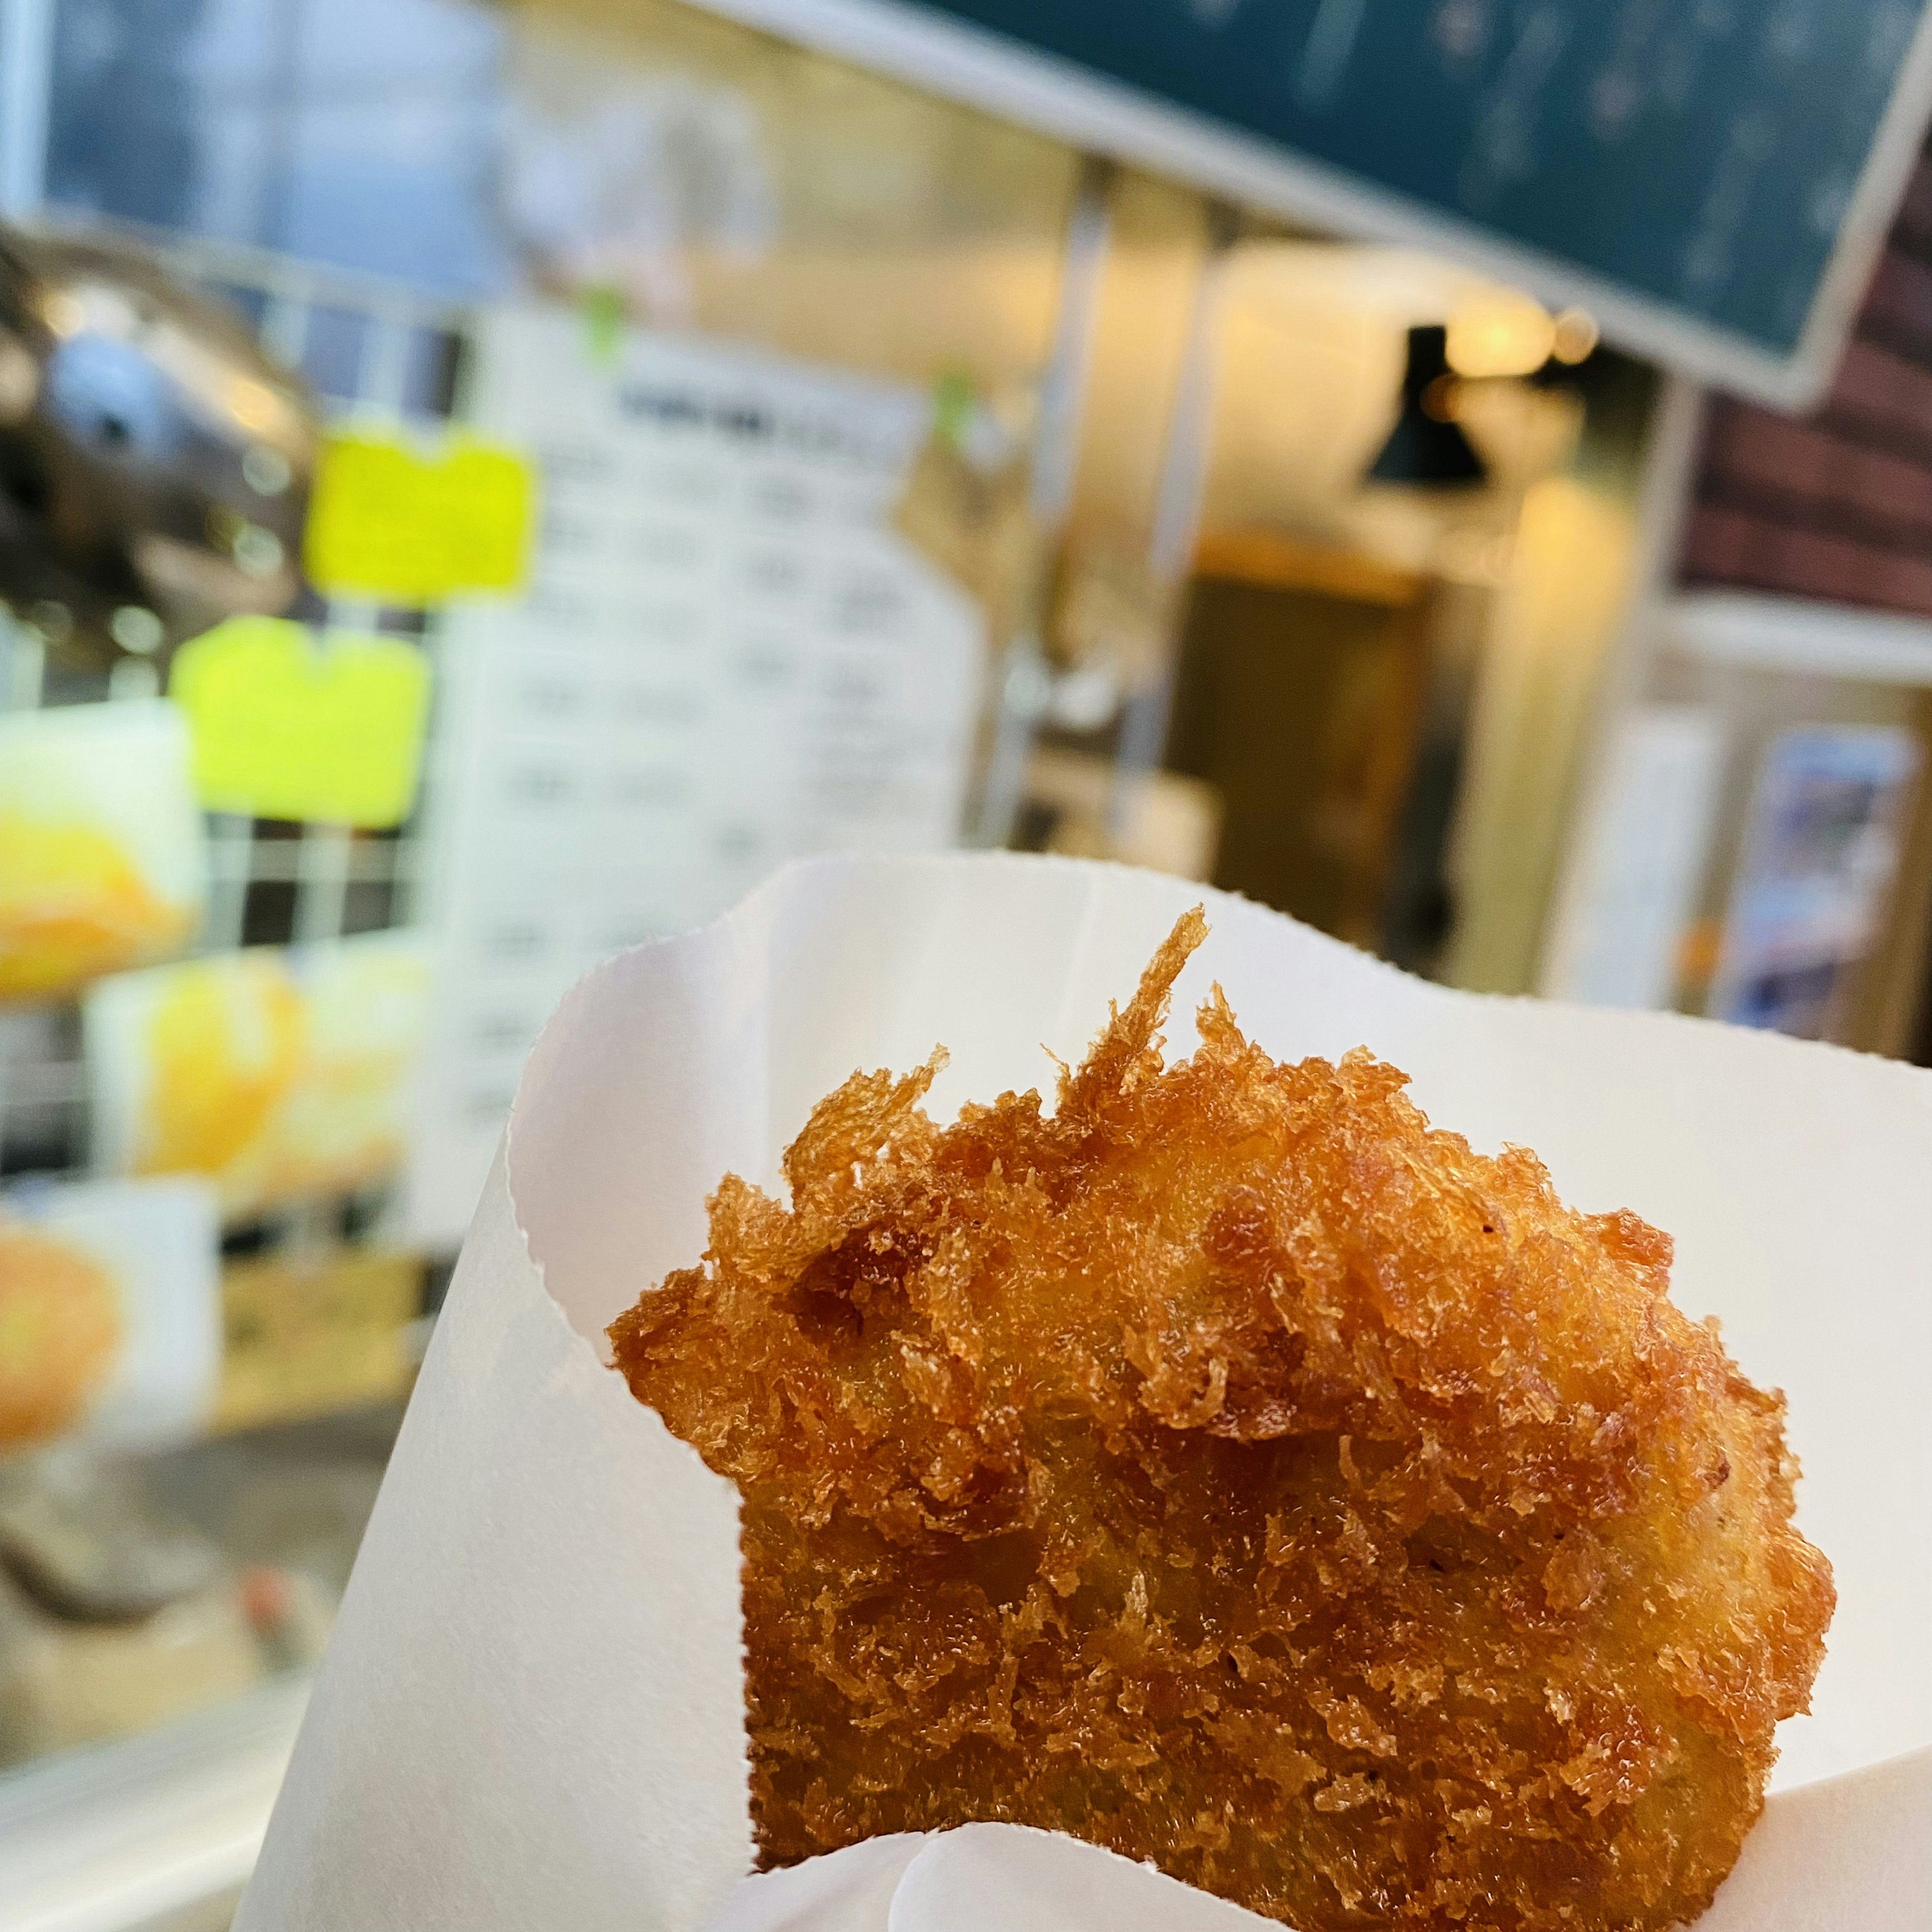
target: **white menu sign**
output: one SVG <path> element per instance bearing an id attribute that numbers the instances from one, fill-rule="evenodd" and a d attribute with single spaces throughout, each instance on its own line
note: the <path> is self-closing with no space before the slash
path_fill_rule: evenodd
<path id="1" fill-rule="evenodd" d="M 600 358 L 573 310 L 518 307 L 495 312 L 481 326 L 470 418 L 478 430 L 526 448 L 539 470 L 542 524 L 526 595 L 454 611 L 442 634 L 438 728 L 431 771 L 427 914 L 437 936 L 438 990 L 422 1077 L 406 1217 L 415 1239 L 454 1246 L 466 1226 L 502 1130 L 525 1054 L 560 994 L 597 959 L 621 946 L 699 924 L 722 911 L 786 856 L 830 849 L 934 850 L 957 837 L 986 652 L 979 610 L 890 526 L 890 513 L 930 422 L 922 392 L 709 340 L 633 332 Z"/>

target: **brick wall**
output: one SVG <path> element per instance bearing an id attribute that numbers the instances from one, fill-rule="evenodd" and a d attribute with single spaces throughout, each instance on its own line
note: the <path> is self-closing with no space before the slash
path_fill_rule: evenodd
<path id="1" fill-rule="evenodd" d="M 1743 587 L 1932 616 L 1932 154 L 1922 158 L 1875 274 L 1838 378 L 1824 405 L 1807 417 L 1794 418 L 1726 398 L 1712 398 L 1679 573 L 1689 586 Z"/>

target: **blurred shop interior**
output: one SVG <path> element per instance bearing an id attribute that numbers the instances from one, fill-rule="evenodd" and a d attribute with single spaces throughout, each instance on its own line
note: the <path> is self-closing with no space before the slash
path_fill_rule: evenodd
<path id="1" fill-rule="evenodd" d="M 1418 248 L 1352 240 L 1236 205 L 670 0 L 10 0 L 0 11 L 0 1925 L 220 1926 L 241 1881 L 524 1056 L 557 997 L 603 953 L 718 916 L 784 860 L 818 850 L 1002 847 L 1124 860 L 1228 888 L 1451 986 L 1693 1012 L 1931 1062 L 1932 168 L 1913 177 L 1826 401 L 1796 418 L 1700 386 L 1616 346 L 1595 317 Z"/>

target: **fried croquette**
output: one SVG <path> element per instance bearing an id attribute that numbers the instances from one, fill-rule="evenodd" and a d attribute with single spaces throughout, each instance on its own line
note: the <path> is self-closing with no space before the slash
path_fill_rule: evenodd
<path id="1" fill-rule="evenodd" d="M 1046 1114 L 1036 1094 L 1006 1094 L 938 1129 L 920 1104 L 942 1057 L 905 1077 L 860 1073 L 819 1105 L 784 1159 L 790 1206 L 728 1176 L 711 1202 L 708 1250 L 612 1325 L 616 1360 L 634 1392 L 740 1490 L 752 1812 L 762 1864 L 779 1867 L 874 1834 L 1005 1820 L 1084 1838 L 1297 1928 L 1654 1928 L 1696 1917 L 1760 1811 L 1777 1720 L 1804 1709 L 1834 1599 L 1827 1563 L 1792 1527 L 1794 1477 L 1777 1396 L 1759 1391 L 1666 1297 L 1670 1241 L 1632 1214 L 1572 1212 L 1528 1151 L 1480 1156 L 1405 1097 L 1406 1076 L 1364 1052 L 1281 1066 L 1244 1037 L 1218 988 L 1202 1010 L 1194 1056 L 1164 1066 L 1157 1034 L 1174 980 L 1206 927 L 1184 917 Z"/>
<path id="2" fill-rule="evenodd" d="M 61 1239 L 0 1219 L 0 1453 L 49 1440 L 76 1424 L 103 1384 L 121 1346 L 122 1324 L 118 1298 L 111 1274 L 94 1259 Z"/>

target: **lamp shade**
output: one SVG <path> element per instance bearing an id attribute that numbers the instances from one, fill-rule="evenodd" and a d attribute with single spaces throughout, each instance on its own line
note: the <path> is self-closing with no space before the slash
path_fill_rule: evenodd
<path id="1" fill-rule="evenodd" d="M 1452 414 L 1455 382 L 1447 356 L 1448 331 L 1441 325 L 1424 325 L 1408 330 L 1406 364 L 1402 381 L 1401 408 L 1393 429 L 1367 473 L 1366 481 L 1434 488 L 1465 488 L 1480 486 L 1487 480 L 1486 468 Z"/>

